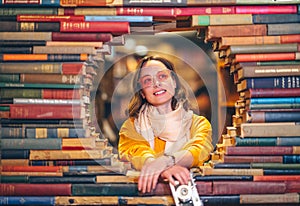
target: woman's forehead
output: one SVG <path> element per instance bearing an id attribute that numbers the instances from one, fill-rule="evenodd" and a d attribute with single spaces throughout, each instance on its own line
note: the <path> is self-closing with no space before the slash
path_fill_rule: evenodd
<path id="1" fill-rule="evenodd" d="M 141 69 L 141 76 L 144 76 L 146 74 L 152 74 L 157 72 L 160 71 L 167 69 L 167 67 L 161 62 L 156 60 L 152 60 L 147 62 L 146 62 Z"/>

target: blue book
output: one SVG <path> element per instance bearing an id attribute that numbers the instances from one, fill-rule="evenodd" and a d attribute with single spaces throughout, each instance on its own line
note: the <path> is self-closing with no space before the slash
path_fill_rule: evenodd
<path id="1" fill-rule="evenodd" d="M 55 197 L 53 196 L 14 196 L 0 196 L 0 205 L 55 205 Z"/>
<path id="2" fill-rule="evenodd" d="M 250 104 L 300 104 L 300 97 L 282 97 L 278 98 L 274 97 L 274 98 L 269 97 L 267 98 L 251 98 L 250 100 Z"/>
<path id="3" fill-rule="evenodd" d="M 287 164 L 291 164 L 300 163 L 300 155 L 283 155 L 283 163 Z"/>
<path id="4" fill-rule="evenodd" d="M 271 77 L 251 78 L 247 78 L 243 80 L 239 83 L 237 85 L 237 92 L 240 92 L 248 89 L 265 88 L 300 88 L 300 76 L 283 76 L 281 77 Z"/>
<path id="5" fill-rule="evenodd" d="M 139 22 L 144 23 L 149 22 L 153 22 L 153 16 L 85 16 L 85 21 L 105 21 L 122 22 Z"/>
<path id="6" fill-rule="evenodd" d="M 248 137 L 242 138 L 240 137 L 236 137 L 235 140 L 235 146 L 300 146 L 300 137 Z"/>

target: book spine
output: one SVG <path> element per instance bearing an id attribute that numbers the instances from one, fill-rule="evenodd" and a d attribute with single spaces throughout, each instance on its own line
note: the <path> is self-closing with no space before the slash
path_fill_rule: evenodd
<path id="1" fill-rule="evenodd" d="M 111 42 L 113 37 L 111 33 L 67 33 L 53 32 L 52 35 L 52 41 L 81 41 L 88 42 L 93 41 L 91 42 L 96 42 L 100 41 L 101 42 Z"/>
<path id="2" fill-rule="evenodd" d="M 60 24 L 57 22 L 20 22 L 4 21 L 0 21 L 0 31 L 3 32 L 8 32 L 6 31 L 13 32 L 59 32 L 60 30 Z"/>
<path id="3" fill-rule="evenodd" d="M 227 195 L 248 194 L 282 194 L 286 192 L 286 184 L 283 182 L 255 182 L 243 181 L 245 182 L 239 181 L 233 182 L 227 181 L 215 181 L 213 184 L 213 195 Z"/>
<path id="4" fill-rule="evenodd" d="M 83 76 L 81 75 L 76 75 L 52 74 L 20 74 L 20 83 L 38 83 L 65 84 L 81 84 L 83 81 Z"/>
<path id="5" fill-rule="evenodd" d="M 0 32 L 0 39 L 5 39 L 6 41 L 8 40 L 13 41 L 17 40 L 18 41 L 51 41 L 51 38 L 52 32 L 28 32 L 30 31 L 22 32 L 14 32 L 8 31 L 10 32 Z"/>
<path id="6" fill-rule="evenodd" d="M 28 159 L 29 157 L 29 150 L 17 149 L 7 150 L 3 148 L 3 150 L 1 147 L 1 156 L 2 160 L 5 159 Z"/>
<path id="7" fill-rule="evenodd" d="M 20 82 L 20 75 L 18 74 L 1 74 L 0 79 L 1 82 Z"/>
<path id="8" fill-rule="evenodd" d="M 17 138 L 19 139 L 1 139 L 1 147 L 2 149 L 13 150 L 19 149 L 23 150 L 32 149 L 46 149 L 50 150 L 57 149 L 61 149 L 62 145 L 62 140 L 58 138 L 54 139 L 21 139 Z"/>
<path id="9" fill-rule="evenodd" d="M 94 7 L 113 6 L 123 6 L 123 5 L 122 1 L 116 1 L 116 2 L 111 0 L 103 1 L 96 1 L 96 2 L 92 0 L 87 0 L 83 1 L 73 0 L 72 1 L 68 0 L 61 0 L 60 2 L 60 6 L 63 7 Z"/>
<path id="10" fill-rule="evenodd" d="M 24 204 L 25 201 L 27 205 L 55 205 L 55 197 L 53 196 L 45 196 L 41 197 L 29 196 L 0 196 L 0 204 L 3 205 L 20 205 Z"/>
<path id="11" fill-rule="evenodd" d="M 61 21 L 60 24 L 60 32 L 104 32 L 111 33 L 117 35 L 127 34 L 130 33 L 130 27 L 129 22 L 82 22 L 78 22 L 72 21 L 74 22 L 69 22 Z"/>
<path id="12" fill-rule="evenodd" d="M 241 62 L 245 62 L 262 61 L 279 61 L 292 60 L 296 60 L 296 53 L 294 52 L 289 52 L 285 53 L 272 53 L 250 54 L 236 54 L 235 57 L 236 61 Z"/>
<path id="13" fill-rule="evenodd" d="M 249 89 L 252 88 L 294 88 L 299 88 L 300 86 L 300 80 L 298 76 L 285 77 L 283 76 L 284 77 L 279 77 L 261 78 L 250 78 L 246 79 L 247 81 L 247 86 Z"/>
<path id="14" fill-rule="evenodd" d="M 105 196 L 109 195 L 112 196 L 138 196 L 137 184 L 127 184 L 129 183 L 123 184 L 119 183 L 109 184 L 104 184 L 98 183 L 100 184 L 73 184 L 72 187 L 72 195 L 75 196 L 95 196 L 93 195 L 100 196 Z"/>
<path id="15" fill-rule="evenodd" d="M 71 190 L 71 184 L 37 184 L 17 183 L 3 183 L 1 184 L 0 185 L 0 190 L 2 195 L 7 196 L 54 196 L 65 195 L 69 196 L 72 195 Z"/>
<path id="16" fill-rule="evenodd" d="M 252 24 L 252 15 L 250 14 L 227 14 L 229 15 L 223 14 L 219 14 L 221 15 L 193 15 L 192 18 L 192 25 L 190 26 L 199 26 L 218 25 L 235 25 Z"/>
<path id="17" fill-rule="evenodd" d="M 32 160 L 74 160 L 93 159 L 101 159 L 105 157 L 104 153 L 106 152 L 103 150 L 87 150 L 89 151 L 83 150 L 68 150 L 62 151 L 61 149 L 57 150 L 53 150 L 45 149 L 45 148 L 42 150 L 31 150 L 29 159 Z"/>
<path id="18" fill-rule="evenodd" d="M 81 106 L 67 105 L 50 105 L 52 106 L 40 104 L 39 105 L 23 104 L 11 104 L 10 107 L 10 118 L 15 119 L 79 119 L 84 117 L 84 111 L 82 111 L 82 107 Z"/>
<path id="19" fill-rule="evenodd" d="M 259 202 L 263 204 L 283 204 L 281 205 L 290 204 L 299 204 L 299 195 L 295 193 L 289 193 L 285 194 L 264 194 L 254 195 L 256 194 L 248 195 L 243 195 L 245 194 L 240 195 L 240 203 L 243 204 L 247 205 L 248 204 L 255 204 L 258 202 Z"/>
<path id="20" fill-rule="evenodd" d="M 46 98 L 41 99 L 25 98 L 13 98 L 13 104 L 38 104 L 61 105 L 79 105 L 83 104 L 83 101 L 79 99 L 73 99 L 75 98 L 69 99 L 44 99 Z"/>
<path id="21" fill-rule="evenodd" d="M 286 23 L 284 24 L 267 24 L 267 34 L 270 35 L 284 35 L 295 34 L 299 34 L 300 32 L 300 23 Z"/>
<path id="22" fill-rule="evenodd" d="M 263 97 L 292 97 L 299 96 L 300 94 L 300 89 L 298 88 L 287 88 L 289 89 L 281 88 L 275 88 L 273 89 L 267 88 L 265 89 L 249 89 L 250 98 L 253 98 L 258 97 L 256 98 Z"/>
<path id="23" fill-rule="evenodd" d="M 283 163 L 287 164 L 291 164 L 300 163 L 300 155 L 284 155 L 283 158 Z"/>
<path id="24" fill-rule="evenodd" d="M 23 176 L 7 176 L 1 175 L 0 180 L 1 183 L 28 183 L 29 181 L 29 177 L 27 175 Z"/>
<path id="25" fill-rule="evenodd" d="M 292 155 L 294 152 L 294 148 L 291 146 L 283 146 L 279 147 L 273 146 L 275 147 L 267 146 L 259 146 L 253 147 L 255 146 L 247 147 L 248 146 L 239 147 L 228 146 L 226 149 L 225 154 L 228 155 Z"/>
<path id="26" fill-rule="evenodd" d="M 77 89 L 35 89 L 15 88 L 0 88 L 0 94 L 2 98 L 29 98 L 50 99 L 79 99 L 83 96 L 81 90 Z"/>
<path id="27" fill-rule="evenodd" d="M 69 21 L 83 21 L 85 20 L 85 16 L 81 15 L 44 15 L 33 15 L 35 14 L 28 15 L 25 14 L 21 15 L 17 15 L 17 21 L 20 22 L 52 22 Z"/>
<path id="28" fill-rule="evenodd" d="M 6 165 L 1 167 L 3 172 L 61 172 L 63 171 L 63 167 L 61 166 L 12 166 Z"/>
<path id="29" fill-rule="evenodd" d="M 235 140 L 235 146 L 268 146 L 278 146 L 277 143 L 277 138 L 266 138 L 260 137 L 254 138 L 256 137 L 250 138 L 244 138 L 236 137 Z M 294 146 L 292 145 L 284 145 L 287 146 Z"/>
<path id="30" fill-rule="evenodd" d="M 88 54 L 0 54 L 0 61 L 8 62 L 11 61 L 51 61 L 55 62 L 70 61 L 86 61 L 88 58 Z"/>
<path id="31" fill-rule="evenodd" d="M 10 83 L 0 82 L 0 88 L 28 88 L 44 89 L 42 88 L 49 89 L 77 89 L 82 88 L 81 85 L 77 84 L 51 84 L 33 83 Z"/>
<path id="32" fill-rule="evenodd" d="M 262 176 L 253 176 L 253 181 L 262 181 L 260 182 L 267 181 L 267 182 L 274 181 L 299 181 L 300 179 L 300 175 L 264 175 Z"/>
<path id="33" fill-rule="evenodd" d="M 62 71 L 62 65 L 63 67 L 64 63 L 51 63 L 42 62 L 38 63 L 0 63 L 0 72 L 3 73 L 56 73 L 60 74 L 64 71 Z"/>
<path id="34" fill-rule="evenodd" d="M 24 47 L 19 46 L 21 47 L 11 47 L 7 46 L 5 47 L 1 47 L 0 49 L 0 53 L 12 54 L 16 53 L 23 54 L 29 54 L 33 52 L 32 47 L 30 46 L 26 47 L 22 46 Z"/>
<path id="35" fill-rule="evenodd" d="M 1 2 L 0 5 L 9 6 L 28 6 L 28 3 L 31 6 L 47 6 L 52 7 L 50 6 L 57 7 L 60 5 L 60 1 L 58 0 L 5 0 Z"/>
<path id="36" fill-rule="evenodd" d="M 54 15 L 56 15 L 58 14 L 58 10 L 57 8 L 53 8 L 49 7 L 50 8 L 38 7 L 4 7 L 0 8 L 0 15 L 3 16 L 15 16 L 21 14 L 30 14 L 28 15 L 35 14 Z"/>
<path id="37" fill-rule="evenodd" d="M 261 24 L 282 23 L 296 23 L 300 21 L 300 15 L 296 14 L 271 14 L 261 15 L 257 14 L 259 15 L 253 15 L 253 23 L 256 24 Z"/>
<path id="38" fill-rule="evenodd" d="M 96 183 L 96 178 L 92 176 L 93 177 L 77 177 L 79 178 L 73 177 L 50 177 L 52 178 L 46 177 L 29 177 L 29 183 L 40 184 L 46 183 L 49 184 L 63 183 L 78 184 L 92 184 Z"/>
<path id="39" fill-rule="evenodd" d="M 295 5 L 258 5 L 260 6 L 255 5 L 247 6 L 248 5 L 244 5 L 242 6 L 236 6 L 235 9 L 237 14 L 250 14 L 248 13 L 255 14 L 265 14 L 263 15 L 270 14 L 292 14 L 297 13 L 297 6 Z"/>
<path id="40" fill-rule="evenodd" d="M 287 104 L 300 103 L 300 97 L 281 97 L 283 98 L 272 97 L 266 98 L 268 97 L 264 98 L 252 98 L 248 101 L 250 101 L 250 104 Z"/>
<path id="41" fill-rule="evenodd" d="M 84 137 L 86 136 L 85 131 L 86 133 L 85 129 L 75 128 L 26 128 L 25 133 L 26 131 L 26 138 L 71 138 Z"/>
<path id="42" fill-rule="evenodd" d="M 246 155 L 240 156 L 229 156 L 225 155 L 223 161 L 225 163 L 241 163 L 258 162 L 265 162 L 282 163 L 283 161 L 283 157 L 281 156 L 257 156 L 259 155 L 253 156 L 254 155 L 248 156 L 244 156 Z"/>
<path id="43" fill-rule="evenodd" d="M 263 77 L 282 76 L 295 76 L 300 75 L 300 67 L 297 65 L 289 65 L 291 66 L 286 65 L 283 65 L 279 66 L 258 66 L 248 67 L 244 67 L 238 70 L 237 69 L 237 74 L 238 80 L 240 80 L 244 78 L 253 77 Z"/>

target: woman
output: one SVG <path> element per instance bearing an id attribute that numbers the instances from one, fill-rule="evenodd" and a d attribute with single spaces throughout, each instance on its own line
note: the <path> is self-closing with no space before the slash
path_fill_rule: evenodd
<path id="1" fill-rule="evenodd" d="M 211 125 L 205 117 L 196 115 L 192 111 L 188 109 L 188 102 L 185 91 L 180 82 L 171 62 L 164 58 L 156 56 L 149 56 L 142 59 L 138 65 L 137 70 L 133 79 L 133 85 L 135 93 L 129 104 L 129 117 L 123 124 L 119 133 L 120 138 L 118 147 L 120 159 L 126 161 L 130 161 L 134 168 L 141 171 L 138 183 L 138 188 L 142 193 L 150 192 L 155 188 L 159 178 L 166 179 L 174 185 L 176 179 L 181 184 L 187 184 L 190 179 L 190 175 L 189 168 L 201 165 L 209 158 L 210 153 L 213 149 L 211 135 Z"/>

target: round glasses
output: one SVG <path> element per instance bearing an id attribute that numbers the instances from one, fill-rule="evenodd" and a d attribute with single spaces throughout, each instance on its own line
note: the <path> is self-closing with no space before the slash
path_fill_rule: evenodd
<path id="1" fill-rule="evenodd" d="M 171 70 L 169 70 L 165 69 L 167 70 L 158 71 L 154 76 L 150 75 L 146 75 L 140 78 L 140 83 L 142 88 L 146 88 L 168 80 L 171 74 Z"/>

